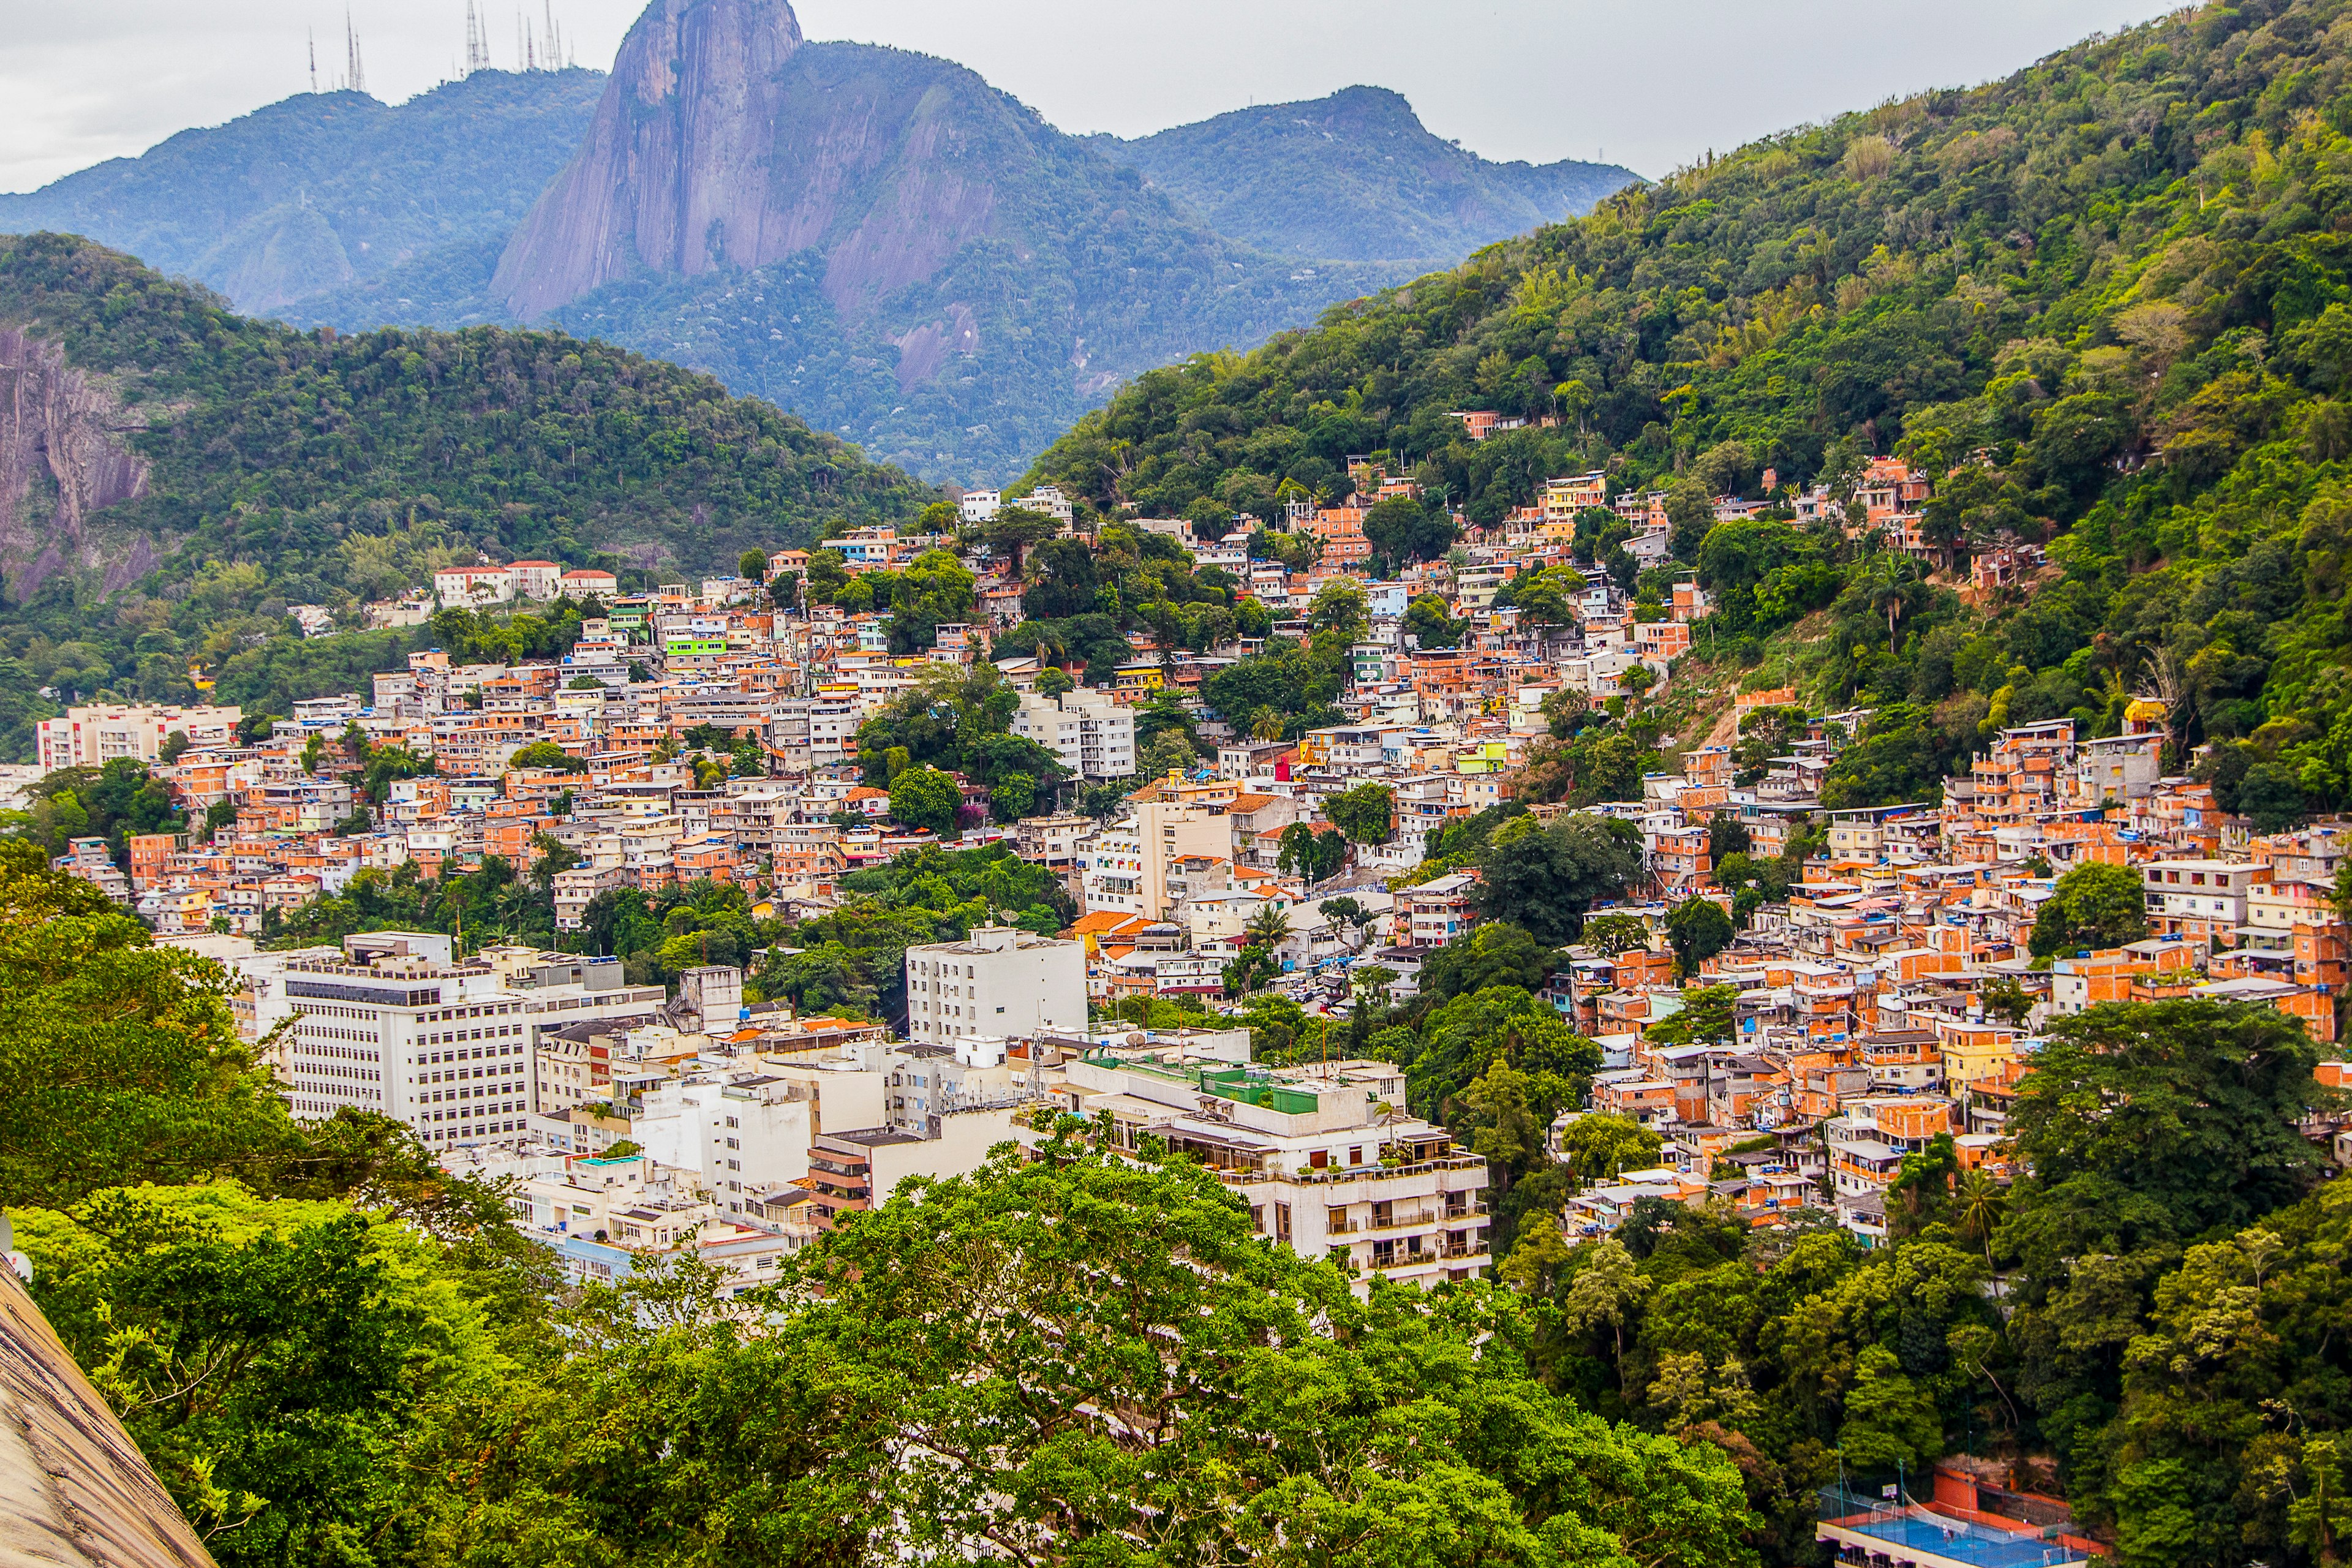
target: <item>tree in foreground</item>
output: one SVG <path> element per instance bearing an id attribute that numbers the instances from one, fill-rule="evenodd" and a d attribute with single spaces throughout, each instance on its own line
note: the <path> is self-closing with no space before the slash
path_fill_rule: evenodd
<path id="1" fill-rule="evenodd" d="M 963 1554 L 992 1548 L 1031 1562 L 1505 1563 L 1736 1563 L 1747 1559 L 1741 1484 L 1724 1456 L 1604 1423 L 1541 1388 L 1502 1342 L 1483 1338 L 1511 1309 L 1484 1287 L 1437 1296 L 1381 1285 L 1362 1302 L 1331 1265 L 1306 1263 L 1258 1236 L 1246 1209 L 1200 1172 L 1127 1168 L 1066 1142 L 1037 1165 L 1001 1157 L 971 1179 L 932 1182 L 849 1226 L 795 1271 L 775 1350 L 828 1375 L 841 1414 L 825 1481 L 859 1500 L 869 1553 Z"/>
<path id="2" fill-rule="evenodd" d="M 140 923 L 86 882 L 51 871 L 37 846 L 16 840 L 0 846 L 0 1204 L 64 1206 L 98 1189 L 142 1181 L 179 1182 L 234 1172 L 250 1179 L 301 1154 L 305 1144 L 269 1075 L 240 1039 L 228 1003 L 233 986 L 218 964 L 184 950 L 158 948 Z"/>

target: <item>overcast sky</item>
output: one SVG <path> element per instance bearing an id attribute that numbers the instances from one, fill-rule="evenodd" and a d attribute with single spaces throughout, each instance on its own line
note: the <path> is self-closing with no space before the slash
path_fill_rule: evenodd
<path id="1" fill-rule="evenodd" d="M 2176 9 L 2179 0 L 1191 0 L 1180 5 L 1093 0 L 803 0 L 796 8 L 809 37 L 885 43 L 959 60 L 1070 131 L 1141 134 L 1252 103 L 1314 98 L 1358 82 L 1402 90 L 1433 130 L 1493 159 L 1600 156 L 1656 176 L 1706 151 L 1929 86 L 1968 84 L 2005 73 L 2085 36 Z M 23 191 L 110 157 L 136 154 L 180 129 L 218 123 L 309 87 L 306 34 L 316 30 L 321 86 L 341 70 L 345 5 L 325 0 L 0 0 L 0 190 Z M 350 0 L 372 93 L 396 102 L 451 75 L 461 56 L 466 0 Z M 495 66 L 514 66 L 519 14 L 543 33 L 550 10 L 578 64 L 604 68 L 643 0 L 486 0 Z"/>

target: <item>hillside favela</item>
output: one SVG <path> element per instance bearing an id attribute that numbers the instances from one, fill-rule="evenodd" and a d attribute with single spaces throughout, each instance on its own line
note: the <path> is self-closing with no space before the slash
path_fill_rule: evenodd
<path id="1" fill-rule="evenodd" d="M 274 1568 L 2331 1568 L 2352 1547 L 2352 2 L 2076 6 L 1976 68 L 1939 52 L 1978 23 L 1885 10 L 1866 68 L 1840 60 L 1859 14 L 1809 0 L 1737 28 L 1817 27 L 1819 110 L 1757 79 L 1707 84 L 1738 145 L 1685 146 L 1668 109 L 1507 101 L 1508 31 L 1567 26 L 1516 3 L 1415 63 L 1370 49 L 1336 68 L 1374 82 L 1278 103 L 1168 57 L 1180 111 L 1091 134 L 920 48 L 809 37 L 785 0 L 658 0 L 633 21 L 432 4 L 288 23 L 307 77 L 230 81 L 236 114 L 86 94 L 0 202 L 0 1563 Z M 1423 121 L 1484 100 L 1549 160 L 1488 158 Z M 1147 69 L 1154 21 L 1109 16 L 1088 72 Z M 1328 57 L 1329 16 L 1276 3 L 1265 26 Z M 1660 58 L 1689 43 L 1653 17 L 1623 22 Z M 102 98 L 121 156 L 80 153 Z"/>

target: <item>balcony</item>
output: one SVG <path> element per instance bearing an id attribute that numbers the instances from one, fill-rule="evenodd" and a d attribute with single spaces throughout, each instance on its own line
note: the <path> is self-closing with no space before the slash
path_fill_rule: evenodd
<path id="1" fill-rule="evenodd" d="M 1296 1184 L 1321 1184 L 1364 1180 L 1383 1180 L 1447 1170 L 1486 1169 L 1487 1163 L 1483 1156 L 1455 1155 L 1395 1166 L 1372 1165 L 1335 1167 L 1288 1172 L 1269 1168 L 1252 1170 L 1214 1170 L 1210 1173 L 1227 1184 L 1250 1184 L 1276 1181 Z"/>

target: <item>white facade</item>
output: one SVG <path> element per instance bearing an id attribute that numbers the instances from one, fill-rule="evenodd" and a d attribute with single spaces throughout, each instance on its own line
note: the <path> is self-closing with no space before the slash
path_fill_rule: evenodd
<path id="1" fill-rule="evenodd" d="M 1073 502 L 1055 484 L 1038 485 L 1026 496 L 1015 498 L 1012 504 L 1052 517 L 1058 522 L 1067 526 L 1073 520 Z"/>
<path id="2" fill-rule="evenodd" d="M 1135 772 L 1135 721 L 1133 710 L 1118 703 L 1105 691 L 1078 688 L 1054 699 L 1024 692 L 1012 721 L 1012 732 L 1053 751 L 1065 766 L 1082 778 L 1098 780 L 1129 777 Z"/>
<path id="3" fill-rule="evenodd" d="M 159 759 L 163 743 L 174 731 L 185 734 L 193 746 L 204 748 L 232 745 L 242 713 L 238 706 L 173 706 L 84 705 L 72 708 L 64 716 L 40 721 L 36 727 L 37 754 L 43 773 L 74 766 L 102 766 L 109 762 L 124 758 L 152 763 Z"/>
<path id="4" fill-rule="evenodd" d="M 965 492 L 959 504 L 960 515 L 963 522 L 970 524 L 982 523 L 992 520 L 1003 508 L 1002 491 L 995 489 L 973 489 Z"/>
<path id="5" fill-rule="evenodd" d="M 502 567 L 478 567 L 471 568 L 444 568 L 435 573 L 433 584 L 435 595 L 446 605 L 462 606 L 512 602 L 516 594 L 515 575 L 509 569 Z"/>
<path id="6" fill-rule="evenodd" d="M 1088 1020 L 1084 947 L 1078 942 L 1037 936 L 1014 927 L 975 927 L 964 942 L 909 947 L 905 956 L 908 1005 L 908 1036 L 910 1043 L 950 1047 L 960 1036 L 1026 1037 L 1046 1032 L 1083 1033 Z"/>
<path id="7" fill-rule="evenodd" d="M 540 601 L 553 600 L 560 593 L 563 571 L 560 564 L 548 561 L 528 560 L 509 562 L 508 568 L 512 576 L 514 591 L 523 598 Z"/>
<path id="8" fill-rule="evenodd" d="M 1081 895 L 1084 912 L 1145 913 L 1142 846 L 1139 831 L 1131 822 L 1102 826 L 1079 843 L 1075 861 L 1081 879 Z"/>
<path id="9" fill-rule="evenodd" d="M 343 953 L 289 963 L 278 985 L 296 1025 L 283 1064 L 292 1112 L 299 1120 L 321 1120 L 347 1108 L 376 1111 L 405 1121 L 431 1146 L 442 1148 L 516 1134 L 531 1110 L 535 1092 L 532 1044 L 538 1030 L 659 1005 L 663 991 L 605 984 L 602 974 L 573 984 L 509 986 L 499 970 L 482 961 L 452 963 L 446 936 L 378 931 L 347 938 Z"/>
<path id="10" fill-rule="evenodd" d="M 1091 1057 L 1064 1065 L 1066 1103 L 1082 1114 L 1109 1110 L 1118 1146 L 1132 1149 L 1149 1135 L 1206 1163 L 1248 1204 L 1257 1232 L 1310 1259 L 1334 1258 L 1359 1273 L 1429 1285 L 1476 1277 L 1490 1263 L 1487 1163 L 1426 1121 L 1382 1110 L 1404 1102 L 1402 1070 L 1384 1062 L 1344 1061 L 1314 1070 L 1267 1071 L 1164 1055 L 1130 1058 Z"/>
<path id="11" fill-rule="evenodd" d="M 2246 923 L 2249 891 L 2258 877 L 2267 878 L 2267 868 L 2246 862 L 2184 858 L 2149 861 L 2142 867 L 2148 915 L 2166 921 L 2202 921 L 2212 926 L 2233 928 Z"/>
<path id="12" fill-rule="evenodd" d="M 745 1073 L 724 1079 L 709 1078 L 663 1084 L 645 1096 L 645 1113 L 632 1121 L 632 1137 L 659 1163 L 699 1172 L 716 1200 L 740 1214 L 745 1194 L 761 1194 L 798 1181 L 808 1173 L 807 1155 L 814 1135 L 823 1130 L 816 1094 L 807 1086 L 765 1073 Z"/>

